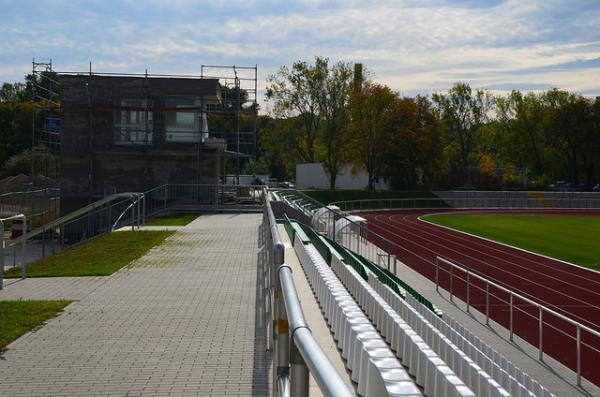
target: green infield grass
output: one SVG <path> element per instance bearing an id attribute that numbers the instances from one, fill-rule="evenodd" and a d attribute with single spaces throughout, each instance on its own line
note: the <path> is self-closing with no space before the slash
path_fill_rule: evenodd
<path id="1" fill-rule="evenodd" d="M 175 214 L 145 219 L 145 226 L 184 226 L 190 223 L 199 216 L 196 214 L 185 214 L 181 213 L 179 214 Z"/>
<path id="2" fill-rule="evenodd" d="M 174 233 L 173 231 L 119 231 L 92 238 L 85 242 L 57 253 L 54 255 L 41 258 L 27 265 L 27 277 L 96 276 L 104 276 L 109 275 L 143 255 L 150 249 L 160 243 L 167 237 Z M 5 277 L 21 277 L 21 268 L 14 268 L 5 272 Z"/>
<path id="3" fill-rule="evenodd" d="M 66 306 L 71 302 L 63 299 L 58 301 L 0 301 L 0 353 L 3 352 L 6 345 L 15 340 L 25 333 L 37 328 L 44 324 L 48 320 L 54 317 Z"/>
<path id="4" fill-rule="evenodd" d="M 590 216 L 515 214 L 446 214 L 442 215 L 428 215 L 422 219 L 438 224 L 545 255 L 594 269 L 600 270 L 600 217 Z"/>

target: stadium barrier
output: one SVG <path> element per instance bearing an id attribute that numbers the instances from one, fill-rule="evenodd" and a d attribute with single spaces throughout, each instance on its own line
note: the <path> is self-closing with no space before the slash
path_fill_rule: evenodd
<path id="1" fill-rule="evenodd" d="M 328 397 L 339 396 L 354 396 L 314 338 L 306 323 L 293 281 L 291 268 L 284 263 L 285 248 L 280 236 L 277 225 L 269 200 L 268 192 L 265 188 L 262 192 L 263 208 L 263 221 L 259 228 L 259 245 L 260 249 L 258 254 L 259 268 L 264 269 L 267 287 L 265 291 L 267 306 L 268 347 L 273 353 L 273 394 L 282 397 L 292 396 L 309 397 L 309 372 L 312 374 L 323 394 Z"/>
<path id="2" fill-rule="evenodd" d="M 553 327 L 552 323 L 548 322 L 548 316 L 553 317 L 573 326 L 575 330 L 575 335 L 567 335 L 576 342 L 575 368 L 577 385 L 581 385 L 582 374 L 585 370 L 582 366 L 582 331 L 600 340 L 600 333 L 578 322 L 539 303 L 507 288 L 444 258 L 437 256 L 435 261 L 436 289 L 439 293 L 442 272 L 446 275 L 445 281 L 451 302 L 455 296 L 454 291 L 456 282 L 465 283 L 466 293 L 464 300 L 466 304 L 466 311 L 470 312 L 472 289 L 483 293 L 485 298 L 484 308 L 486 325 L 489 325 L 491 301 L 492 299 L 501 304 L 508 306 L 508 321 L 509 339 L 513 342 L 515 325 L 514 317 L 517 311 L 532 318 L 537 324 L 537 337 L 538 359 L 543 362 L 544 352 L 544 330 L 548 327 Z M 600 358 L 600 350 L 585 343 L 586 350 L 591 350 L 595 357 Z M 533 308 L 537 315 L 532 314 L 529 310 L 525 310 L 518 305 Z M 597 360 L 588 360 L 589 364 L 596 368 Z M 476 281 L 480 281 L 484 286 L 477 285 Z"/>

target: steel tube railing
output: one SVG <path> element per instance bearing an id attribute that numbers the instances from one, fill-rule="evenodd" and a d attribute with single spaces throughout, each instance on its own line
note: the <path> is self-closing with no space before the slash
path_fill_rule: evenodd
<path id="1" fill-rule="evenodd" d="M 140 199 L 144 195 L 140 193 L 121 193 L 108 196 L 97 201 L 49 222 L 30 231 L 27 231 L 27 221 L 24 217 L 23 226 L 23 234 L 7 243 L 4 247 L 13 247 L 13 265 L 16 266 L 16 248 L 20 243 L 21 247 L 21 277 L 26 279 L 27 273 L 27 241 L 33 238 L 41 235 L 41 252 L 44 257 L 46 253 L 45 245 L 49 236 L 52 247 L 52 251 L 54 254 L 54 238 L 60 238 L 61 248 L 64 248 L 65 242 L 65 233 L 78 236 L 74 242 L 80 242 L 102 233 L 111 231 L 110 225 L 111 223 L 111 210 L 112 206 L 119 206 L 123 201 L 112 204 L 110 203 L 114 201 L 130 198 L 134 201 L 137 197 L 136 206 L 140 207 Z M 109 217 L 106 221 L 106 227 L 103 226 L 105 221 L 101 212 L 105 211 Z M 137 208 L 138 222 L 139 226 L 139 216 L 141 216 L 141 211 Z M 56 230 L 60 230 L 60 237 L 55 236 Z M 47 236 L 48 232 L 52 235 Z M 131 223 L 135 224 L 135 220 Z M 69 240 L 69 244 L 73 242 Z"/>
<path id="2" fill-rule="evenodd" d="M 340 376 L 314 338 L 309 328 L 306 323 L 293 281 L 292 271 L 290 267 L 286 265 L 279 266 L 279 278 L 289 324 L 290 334 L 290 338 L 304 359 L 307 366 L 325 396 L 352 396 L 354 395 Z M 295 382 L 294 377 L 292 377 L 292 383 Z M 293 383 L 292 390 L 295 389 Z"/>
<path id="3" fill-rule="evenodd" d="M 273 352 L 274 368 L 273 381 L 274 395 L 282 396 L 307 397 L 309 390 L 309 372 L 312 374 L 324 396 L 354 396 L 314 338 L 306 322 L 293 280 L 292 269 L 284 263 L 284 245 L 278 230 L 275 217 L 270 204 L 268 191 L 265 187 L 263 191 L 264 208 L 263 217 L 264 224 L 263 229 L 269 279 L 271 284 L 269 301 L 273 302 L 269 309 L 273 326 Z"/>
<path id="4" fill-rule="evenodd" d="M 582 330 L 596 337 L 600 338 L 600 332 L 597 331 L 535 301 L 511 290 L 497 283 L 452 262 L 444 258 L 437 256 L 435 261 L 436 271 L 437 275 L 442 268 L 439 263 L 443 263 L 464 273 L 481 281 L 485 284 L 486 312 L 486 324 L 489 324 L 490 292 L 490 286 L 509 295 L 509 324 L 510 340 L 512 341 L 514 329 L 513 317 L 514 307 L 514 297 L 534 307 L 538 310 L 538 356 L 539 360 L 543 361 L 543 336 L 544 329 L 543 324 L 544 314 L 549 314 L 575 327 L 576 329 L 576 368 L 577 384 L 581 386 L 581 347 L 582 343 L 581 338 L 581 332 Z M 436 291 L 440 284 L 439 275 L 436 279 Z M 453 272 L 447 272 L 452 277 Z"/>

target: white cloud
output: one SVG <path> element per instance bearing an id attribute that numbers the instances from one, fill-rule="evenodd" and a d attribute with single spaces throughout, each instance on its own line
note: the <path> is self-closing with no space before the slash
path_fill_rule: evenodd
<path id="1" fill-rule="evenodd" d="M 30 29 L 24 24 L 32 10 L 23 10 L 10 20 L 0 15 L 0 33 L 8 39 L 2 44 L 0 80 L 14 79 L 13 74 L 2 70 L 17 70 L 26 58 L 51 56 L 59 66 L 80 64 L 79 69 L 86 69 L 88 58 L 105 71 L 138 72 L 148 69 L 176 73 L 195 73 L 202 63 L 237 64 L 259 64 L 260 76 L 259 89 L 264 89 L 264 78 L 282 65 L 301 59 L 311 61 L 314 55 L 328 56 L 333 60 L 360 61 L 373 71 L 375 79 L 402 91 L 427 92 L 449 88 L 456 80 L 469 81 L 478 86 L 528 83 L 555 85 L 572 90 L 600 93 L 596 83 L 598 68 L 549 71 L 551 66 L 600 57 L 600 34 L 596 28 L 600 15 L 600 6 L 589 0 L 575 4 L 565 1 L 524 1 L 512 0 L 496 3 L 434 0 L 426 1 L 334 1 L 304 0 L 300 2 L 272 0 L 207 1 L 200 4 L 190 0 L 177 0 L 167 3 L 155 0 L 143 3 L 127 1 L 113 7 L 75 7 L 70 3 L 58 5 L 73 18 L 49 18 L 37 24 L 38 29 Z"/>

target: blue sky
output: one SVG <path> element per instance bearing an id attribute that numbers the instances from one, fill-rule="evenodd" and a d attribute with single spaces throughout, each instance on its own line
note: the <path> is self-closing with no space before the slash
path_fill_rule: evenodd
<path id="1" fill-rule="evenodd" d="M 278 0 L 214 0 L 210 1 L 164 0 L 86 1 L 66 0 L 10 1 L 0 0 L 0 82 L 21 80 L 31 69 L 31 59 L 52 60 L 56 70 L 87 70 L 90 60 L 94 71 L 135 72 L 197 74 L 201 64 L 259 65 L 259 89 L 264 90 L 267 75 L 296 60 L 311 60 L 316 55 L 326 56 L 335 61 L 361 62 L 370 70 L 372 78 L 388 85 L 406 95 L 446 90 L 456 81 L 466 81 L 472 85 L 503 93 L 512 89 L 537 90 L 558 87 L 596 97 L 600 92 L 600 0 L 557 1 L 396 0 L 327 1 L 311 0 L 286 1 Z"/>

